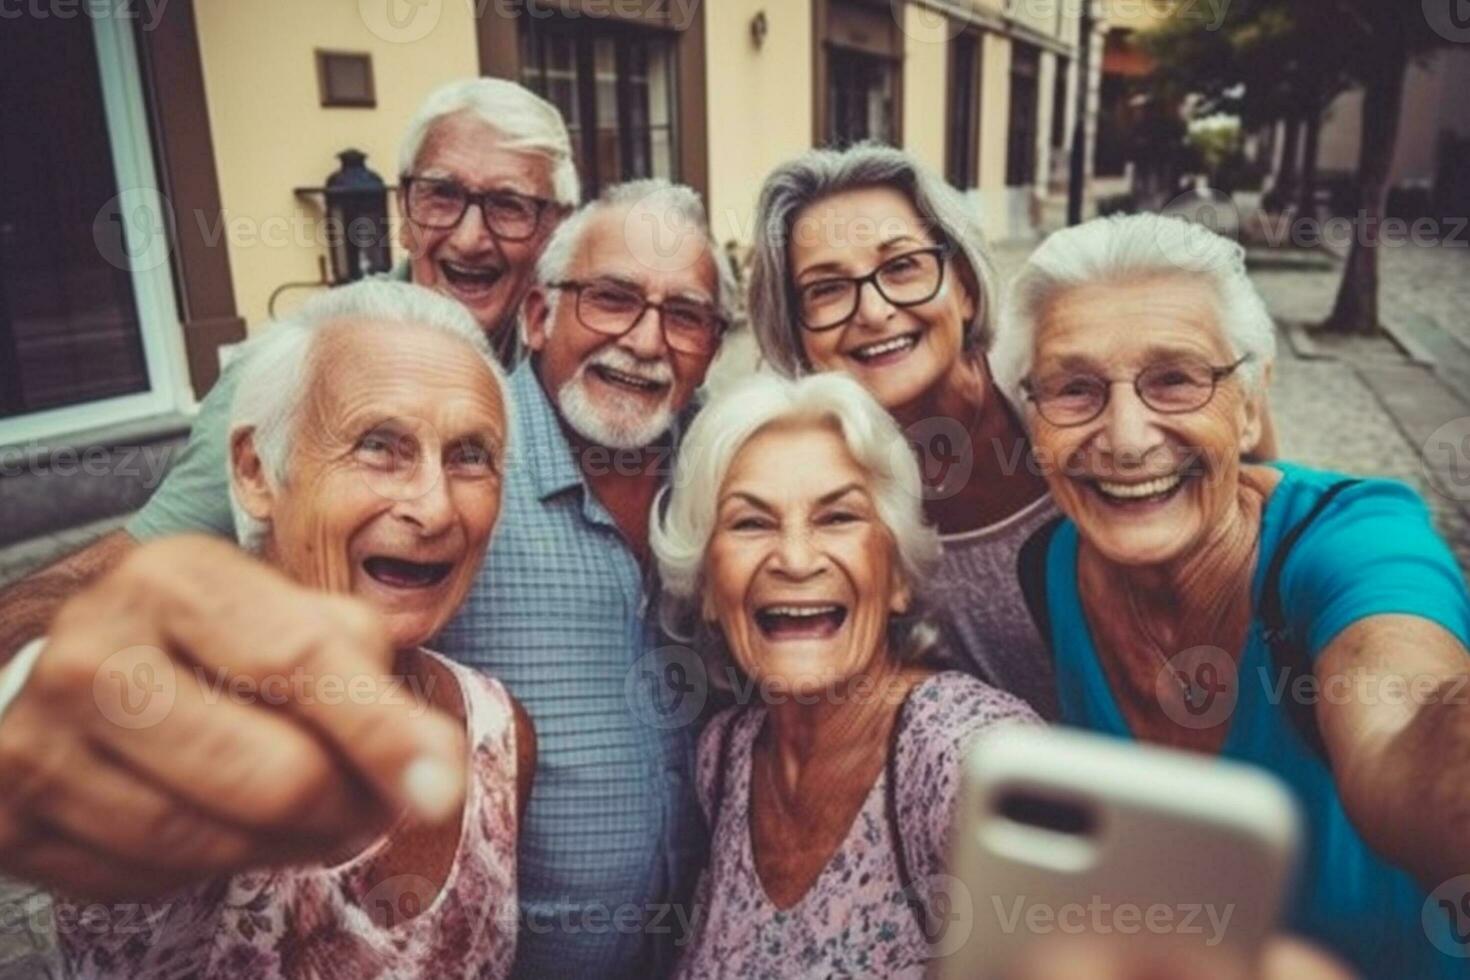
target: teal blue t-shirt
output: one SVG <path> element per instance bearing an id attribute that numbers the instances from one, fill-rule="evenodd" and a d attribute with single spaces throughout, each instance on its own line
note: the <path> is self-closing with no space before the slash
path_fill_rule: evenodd
<path id="1" fill-rule="evenodd" d="M 1307 827 L 1303 859 L 1285 927 L 1337 952 L 1371 980 L 1470 976 L 1470 959 L 1449 956 L 1430 941 L 1424 924 L 1427 893 L 1408 875 L 1372 852 L 1346 817 L 1329 770 L 1294 729 L 1285 704 L 1284 679 L 1272 662 L 1258 613 L 1248 634 L 1240 666 L 1241 685 L 1221 756 L 1261 766 L 1285 781 L 1301 806 Z M 1423 501 L 1404 483 L 1376 479 L 1359 482 L 1332 501 L 1297 542 L 1282 571 L 1282 603 L 1294 636 L 1303 637 L 1314 660 L 1344 628 L 1368 616 L 1403 613 L 1430 619 L 1470 645 L 1470 596 L 1454 557 L 1434 529 Z M 1132 739 L 1099 661 L 1077 590 L 1078 531 L 1069 520 L 1058 529 L 1047 556 L 1047 594 L 1053 632 L 1062 723 Z M 1286 532 L 1302 520 L 1327 489 L 1347 476 L 1276 463 L 1283 477 L 1264 509 L 1253 589 L 1254 608 L 1259 611 L 1266 568 Z M 1447 920 L 1429 916 L 1439 942 L 1452 947 Z"/>

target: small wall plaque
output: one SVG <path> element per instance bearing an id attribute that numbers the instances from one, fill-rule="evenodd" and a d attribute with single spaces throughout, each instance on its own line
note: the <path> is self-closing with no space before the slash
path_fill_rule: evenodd
<path id="1" fill-rule="evenodd" d="M 371 56 L 366 53 L 331 51 L 319 49 L 315 52 L 321 105 L 327 107 L 375 108 L 376 102 Z"/>

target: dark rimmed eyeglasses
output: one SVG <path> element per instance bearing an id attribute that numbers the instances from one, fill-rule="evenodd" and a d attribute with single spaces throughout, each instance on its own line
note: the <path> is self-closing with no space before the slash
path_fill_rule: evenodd
<path id="1" fill-rule="evenodd" d="M 576 315 L 582 324 L 595 332 L 609 336 L 621 336 L 633 328 L 649 309 L 657 310 L 664 339 L 670 349 L 684 353 L 706 355 L 716 351 L 728 326 L 726 319 L 712 305 L 695 300 L 674 297 L 655 304 L 634 288 L 608 280 L 565 280 L 546 284 L 551 288 L 573 292 L 576 296 Z"/>
<path id="2" fill-rule="evenodd" d="M 1192 358 L 1172 359 L 1144 367 L 1133 379 L 1110 379 L 1099 375 L 1079 372 L 1062 372 L 1037 379 L 1028 378 L 1022 381 L 1022 391 L 1046 422 L 1058 427 L 1072 427 L 1087 424 L 1100 416 L 1108 405 L 1113 387 L 1119 384 L 1131 384 L 1141 402 L 1155 413 L 1174 415 L 1198 411 L 1211 401 L 1221 381 L 1232 375 L 1252 357 L 1246 355 L 1230 365 L 1219 367 Z"/>
<path id="3" fill-rule="evenodd" d="M 888 303 L 900 308 L 916 306 L 932 300 L 943 286 L 946 260 L 952 249 L 942 245 L 908 251 L 886 260 L 867 275 L 859 277 L 831 277 L 804 283 L 797 288 L 797 315 L 802 326 L 808 331 L 817 332 L 833 329 L 849 321 L 858 312 L 863 287 L 870 284 Z"/>
<path id="4" fill-rule="evenodd" d="M 405 175 L 400 182 L 404 190 L 407 216 L 410 221 L 425 228 L 440 230 L 457 227 L 471 205 L 478 205 L 486 229 L 498 239 L 514 242 L 524 241 L 534 237 L 540 229 L 545 215 L 563 209 L 557 202 L 504 189 L 473 192 L 457 182 L 449 179 Z"/>

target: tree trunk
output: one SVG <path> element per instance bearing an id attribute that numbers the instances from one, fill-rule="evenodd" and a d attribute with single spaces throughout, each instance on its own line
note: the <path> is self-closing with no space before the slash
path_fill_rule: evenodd
<path id="1" fill-rule="evenodd" d="M 1300 189 L 1297 211 L 1299 216 L 1317 218 L 1318 164 L 1321 133 L 1325 108 L 1311 112 L 1308 116 L 1305 125 L 1305 138 L 1300 175 Z"/>
<path id="2" fill-rule="evenodd" d="M 1295 194 L 1298 180 L 1298 168 L 1302 131 L 1302 120 L 1297 117 L 1290 117 L 1285 120 L 1285 134 L 1282 157 L 1272 194 L 1284 210 Z"/>
<path id="3" fill-rule="evenodd" d="M 1402 44 L 1385 47 L 1365 87 L 1362 111 L 1362 135 L 1358 173 L 1359 211 L 1354 220 L 1354 237 L 1333 311 L 1321 327 L 1332 332 L 1372 334 L 1379 330 L 1378 243 L 1381 233 L 1391 168 L 1396 148 L 1408 55 Z"/>

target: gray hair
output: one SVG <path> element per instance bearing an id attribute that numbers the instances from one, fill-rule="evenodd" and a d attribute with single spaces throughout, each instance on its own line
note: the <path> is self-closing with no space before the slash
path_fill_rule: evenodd
<path id="1" fill-rule="evenodd" d="M 858 382 L 841 373 L 824 373 L 793 380 L 764 372 L 749 376 L 711 400 L 696 417 L 682 443 L 672 483 L 655 504 L 650 526 L 650 544 L 658 563 L 662 591 L 661 620 L 670 635 L 694 638 L 704 585 L 703 566 L 716 519 L 719 491 L 738 453 L 755 435 L 774 424 L 796 420 L 833 423 L 855 461 L 870 477 L 873 500 L 880 519 L 894 539 L 899 566 L 914 595 L 915 610 L 891 622 L 891 650 L 902 659 L 917 659 L 931 651 L 938 633 L 918 612 L 919 599 L 941 556 L 938 532 L 924 520 L 921 477 L 914 453 L 893 419 Z M 723 651 L 723 638 L 706 632 L 698 637 L 705 653 L 718 654 Z"/>
<path id="2" fill-rule="evenodd" d="M 733 322 L 736 314 L 738 286 L 728 257 L 713 237 L 702 197 L 690 187 L 659 178 L 626 182 L 606 188 L 599 198 L 584 205 L 560 224 L 552 234 L 538 261 L 536 273 L 537 283 L 547 289 L 551 283 L 565 279 L 574 257 L 591 220 L 599 214 L 612 209 L 638 206 L 671 213 L 675 219 L 704 236 L 717 271 L 717 306 L 728 321 Z"/>
<path id="3" fill-rule="evenodd" d="M 445 332 L 464 342 L 489 368 L 505 413 L 507 447 L 513 423 L 513 408 L 506 378 L 479 325 L 463 306 L 424 287 L 386 280 L 367 280 L 316 296 L 291 315 L 270 325 L 241 349 L 237 371 L 241 372 L 231 407 L 228 430 L 231 444 L 237 431 L 250 430 L 268 482 L 274 487 L 286 486 L 292 445 L 309 385 L 318 379 L 315 346 L 328 327 L 342 329 L 385 323 L 425 326 Z M 247 550 L 259 552 L 270 534 L 269 524 L 251 517 L 241 504 L 234 485 L 232 453 L 225 453 L 236 536 Z"/>
<path id="4" fill-rule="evenodd" d="M 412 173 L 424 144 L 438 121 L 461 112 L 469 112 L 508 138 L 507 149 L 541 155 L 551 162 L 553 192 L 557 203 L 573 208 L 580 202 L 581 186 L 565 121 L 556 107 L 519 84 L 498 78 L 473 78 L 450 83 L 437 89 L 426 98 L 410 122 L 400 147 L 399 175 Z"/>
<path id="5" fill-rule="evenodd" d="M 995 275 L 978 214 L 961 193 L 904 151 L 876 143 L 861 143 L 844 150 L 820 149 L 809 151 L 777 168 L 766 178 L 757 209 L 753 258 L 748 293 L 748 315 L 763 356 L 775 369 L 790 377 L 810 370 L 801 346 L 790 262 L 790 244 L 796 218 L 803 209 L 823 199 L 851 190 L 887 186 L 904 193 L 940 241 L 956 250 L 972 273 L 977 291 L 975 318 L 965 329 L 965 350 L 987 350 L 992 340 Z"/>
<path id="6" fill-rule="evenodd" d="M 1065 291 L 1094 283 L 1115 283 L 1170 276 L 1194 277 L 1211 284 L 1217 294 L 1220 327 L 1234 356 L 1251 356 L 1240 372 L 1250 391 L 1259 392 L 1276 354 L 1275 326 L 1262 298 L 1247 275 L 1244 247 L 1184 218 L 1152 214 L 1099 218 L 1051 235 L 1036 249 L 1010 287 L 990 361 L 995 381 L 1014 405 L 1023 405 L 1022 383 L 1032 368 L 1038 324 L 1050 305 Z"/>

